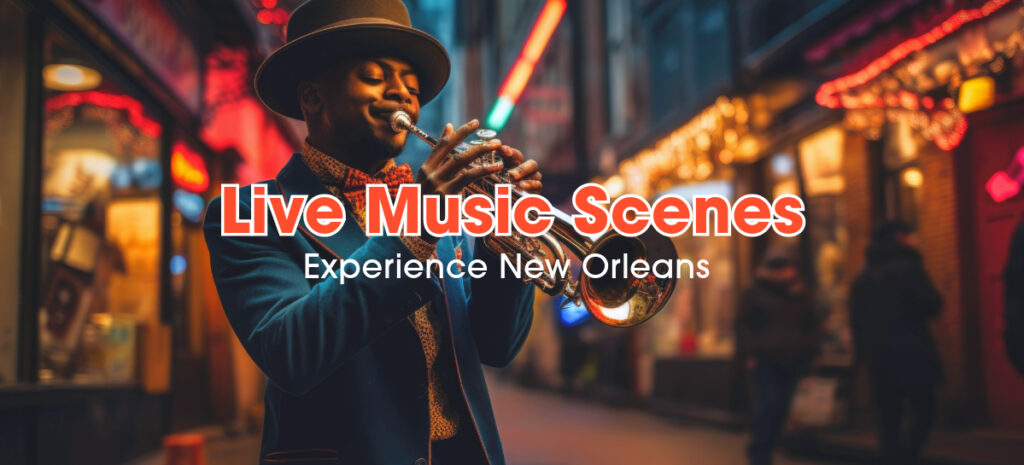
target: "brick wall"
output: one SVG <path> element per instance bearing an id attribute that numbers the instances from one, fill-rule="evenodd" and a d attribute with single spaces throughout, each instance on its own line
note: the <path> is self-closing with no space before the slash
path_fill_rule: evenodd
<path id="1" fill-rule="evenodd" d="M 845 187 L 842 204 L 845 209 L 845 216 L 848 239 L 846 255 L 849 285 L 863 267 L 865 262 L 865 251 L 870 241 L 870 234 L 873 227 L 872 195 L 874 191 L 872 175 L 872 165 L 867 141 L 857 132 L 847 131 L 844 141 L 843 166 Z M 872 424 L 872 415 L 874 411 L 871 395 L 864 372 L 860 370 L 851 389 L 852 395 L 850 414 L 852 423 L 862 425 Z"/>
<path id="2" fill-rule="evenodd" d="M 954 174 L 954 154 L 937 149 L 933 144 L 925 144 L 918 158 L 924 181 L 920 214 L 919 243 L 927 271 L 943 298 L 943 313 L 932 327 L 948 381 L 940 393 L 940 404 L 946 412 L 962 408 L 968 399 L 964 357 L 966 353 L 962 324 L 964 317 L 961 302 L 961 277 L 958 244 L 957 198 Z"/>
<path id="3" fill-rule="evenodd" d="M 873 182 L 871 178 L 871 165 L 867 141 L 857 133 L 848 131 L 844 140 L 843 166 L 845 183 L 844 203 L 848 237 L 847 264 L 851 283 L 853 277 L 861 270 L 864 264 L 864 253 L 870 240 L 870 234 L 873 227 L 872 218 L 872 202 Z"/>

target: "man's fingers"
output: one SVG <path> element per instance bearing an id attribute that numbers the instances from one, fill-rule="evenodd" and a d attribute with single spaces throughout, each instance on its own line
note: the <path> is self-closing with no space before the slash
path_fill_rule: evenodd
<path id="1" fill-rule="evenodd" d="M 441 164 L 444 159 L 435 148 L 424 162 L 422 167 L 432 168 Z M 451 123 L 447 123 L 442 131 L 439 141 L 439 143 L 451 137 L 455 131 L 454 127 Z"/>
<path id="2" fill-rule="evenodd" d="M 475 166 L 463 169 L 453 179 L 450 184 L 454 190 L 449 192 L 456 194 L 460 192 L 467 186 L 473 182 L 483 177 L 499 172 L 503 169 L 503 164 L 499 163 Z"/>
<path id="3" fill-rule="evenodd" d="M 440 138 L 436 147 L 428 158 L 436 161 L 445 159 L 449 153 L 453 151 L 462 141 L 476 130 L 479 126 L 479 121 L 474 119 Z"/>
<path id="4" fill-rule="evenodd" d="M 502 156 L 507 166 L 516 166 L 522 164 L 524 160 L 523 154 L 518 150 L 512 147 L 506 145 L 502 145 L 498 153 Z"/>
<path id="5" fill-rule="evenodd" d="M 458 171 L 467 166 L 476 159 L 499 146 L 501 141 L 494 140 L 484 144 L 470 146 L 467 150 L 456 154 L 446 160 L 439 170 L 440 176 L 445 177 L 453 176 Z"/>
<path id="6" fill-rule="evenodd" d="M 516 183 L 517 188 L 532 194 L 540 194 L 542 190 L 543 185 L 541 181 L 533 180 L 523 180 Z"/>
<path id="7" fill-rule="evenodd" d="M 515 180 L 519 180 L 528 178 L 539 171 L 539 166 L 537 162 L 531 159 L 509 170 L 508 175 Z"/>

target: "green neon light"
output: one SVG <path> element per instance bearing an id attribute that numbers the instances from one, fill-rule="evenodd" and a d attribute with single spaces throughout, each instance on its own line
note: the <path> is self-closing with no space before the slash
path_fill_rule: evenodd
<path id="1" fill-rule="evenodd" d="M 496 131 L 500 131 L 506 124 L 515 106 L 513 102 L 505 98 L 499 98 L 486 119 L 486 125 L 487 127 Z"/>

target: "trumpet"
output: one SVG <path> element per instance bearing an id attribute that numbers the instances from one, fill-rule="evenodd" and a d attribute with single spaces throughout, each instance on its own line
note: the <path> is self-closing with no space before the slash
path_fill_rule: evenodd
<path id="1" fill-rule="evenodd" d="M 567 301 L 581 305 L 601 323 L 616 327 L 631 327 L 646 321 L 663 308 L 675 287 L 675 278 L 659 278 L 650 274 L 643 278 L 615 276 L 607 273 L 602 277 L 592 277 L 581 270 L 578 280 L 568 273 L 557 273 L 550 269 L 536 278 L 525 278 L 550 296 L 564 295 Z M 574 228 L 568 215 L 555 209 L 553 225 L 547 233 L 536 237 L 526 236 L 514 230 L 510 236 L 488 235 L 480 240 L 489 249 L 498 254 L 520 254 L 532 259 L 566 262 L 569 258 L 567 251 L 582 261 L 589 255 L 598 254 L 610 260 L 625 257 L 629 263 L 638 260 L 653 262 L 657 260 L 676 260 L 677 254 L 671 239 L 651 230 L 636 237 L 623 236 L 612 230 L 595 239 L 581 234 Z M 390 115 L 391 129 L 396 132 L 408 131 L 436 149 L 438 140 L 413 124 L 410 115 L 400 110 Z M 483 177 L 466 187 L 464 193 L 495 197 L 494 189 L 497 184 L 515 184 L 505 171 Z M 475 163 L 495 163 L 501 157 L 491 152 L 481 156 Z M 480 130 L 477 135 L 483 139 L 493 138 L 497 134 L 488 130 Z M 527 194 L 512 188 L 512 202 Z"/>

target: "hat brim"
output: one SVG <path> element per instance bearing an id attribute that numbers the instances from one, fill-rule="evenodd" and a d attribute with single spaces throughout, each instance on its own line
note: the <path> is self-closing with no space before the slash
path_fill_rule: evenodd
<path id="1" fill-rule="evenodd" d="M 355 24 L 323 28 L 289 42 L 275 51 L 262 63 L 255 76 L 255 89 L 258 97 L 271 110 L 288 117 L 302 120 L 303 116 L 297 95 L 297 89 L 301 80 L 337 60 L 348 56 L 385 55 L 406 60 L 416 72 L 420 86 L 419 105 L 425 105 L 441 91 L 449 78 L 450 70 L 450 58 L 442 45 L 432 36 L 416 29 L 395 24 L 379 23 Z"/>

